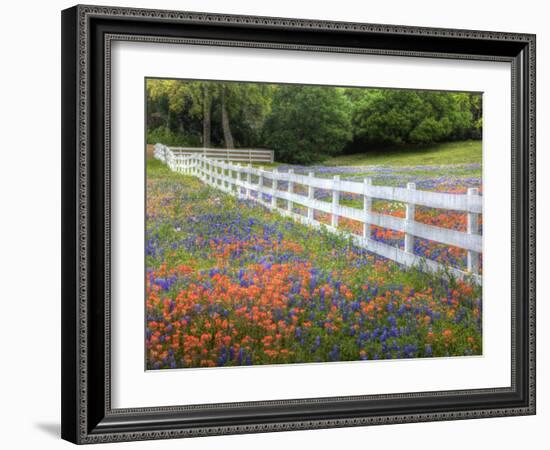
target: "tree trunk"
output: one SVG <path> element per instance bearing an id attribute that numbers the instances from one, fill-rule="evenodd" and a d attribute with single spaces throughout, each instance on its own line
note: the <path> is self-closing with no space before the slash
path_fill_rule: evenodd
<path id="1" fill-rule="evenodd" d="M 203 89 L 203 147 L 207 148 L 211 146 L 211 98 L 209 88 L 206 84 Z"/>
<path id="2" fill-rule="evenodd" d="M 223 86 L 221 96 L 221 102 L 222 124 L 223 131 L 225 146 L 227 148 L 234 148 L 234 143 L 230 128 L 229 119 L 226 106 L 225 99 L 225 88 Z"/>

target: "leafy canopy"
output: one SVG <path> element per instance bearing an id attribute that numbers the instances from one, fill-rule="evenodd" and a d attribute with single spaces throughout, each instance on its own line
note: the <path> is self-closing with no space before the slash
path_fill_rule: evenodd
<path id="1" fill-rule="evenodd" d="M 345 88 L 325 86 L 285 85 L 245 82 L 175 80 L 171 79 L 147 79 L 147 138 L 149 143 L 162 142 L 168 145 L 225 147 L 227 146 L 274 149 L 277 162 L 310 164 L 343 153 L 368 153 L 388 146 L 397 147 L 469 139 L 480 139 L 482 134 L 482 95 L 477 93 L 368 88 Z"/>
<path id="2" fill-rule="evenodd" d="M 463 139 L 473 137 L 471 128 L 475 128 L 469 100 L 469 94 L 428 91 L 422 91 L 387 89 L 369 89 L 360 92 L 355 98 L 353 114 L 354 137 L 363 146 L 376 145 L 426 144 L 448 140 Z"/>
<path id="3" fill-rule="evenodd" d="M 327 157 L 340 153 L 352 136 L 351 119 L 351 104 L 342 89 L 327 89 L 322 87 L 291 85 L 279 86 L 274 95 L 271 114 L 266 122 L 264 134 L 266 146 L 275 150 L 276 160 L 298 163 L 310 163 L 321 161 Z"/>

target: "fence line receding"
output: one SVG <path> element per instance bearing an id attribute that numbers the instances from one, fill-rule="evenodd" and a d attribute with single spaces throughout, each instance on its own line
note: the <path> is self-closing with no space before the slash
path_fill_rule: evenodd
<path id="1" fill-rule="evenodd" d="M 325 227 L 330 231 L 352 237 L 355 243 L 374 253 L 407 266 L 416 266 L 431 272 L 447 272 L 461 279 L 467 277 L 480 285 L 479 262 L 482 251 L 482 237 L 479 231 L 479 216 L 482 211 L 482 198 L 475 188 L 468 189 L 467 194 L 451 194 L 417 190 L 414 183 L 408 183 L 406 188 L 373 185 L 368 177 L 362 182 L 343 180 L 336 176 L 332 178 L 317 178 L 312 171 L 307 175 L 297 174 L 292 171 L 278 172 L 276 168 L 267 171 L 262 167 L 253 167 L 251 163 L 273 162 L 272 152 L 270 162 L 263 159 L 251 159 L 252 153 L 247 154 L 246 165 L 225 161 L 240 161 L 227 156 L 229 152 L 238 152 L 242 150 L 223 150 L 225 157 L 209 156 L 208 152 L 185 152 L 185 149 L 168 147 L 161 144 L 155 144 L 154 157 L 166 163 L 171 170 L 196 177 L 207 184 L 230 194 L 254 200 L 268 208 L 313 227 Z M 413 253 L 415 237 L 421 238 L 467 250 L 467 270 L 450 267 Z M 414 218 L 416 205 L 440 209 L 459 211 L 467 213 L 467 231 L 463 232 L 417 222 Z M 404 250 L 372 239 L 370 225 L 405 233 Z M 405 203 L 406 209 L 405 219 L 372 211 L 372 198 Z M 362 223 L 362 236 L 338 230 L 338 217 L 343 217 Z M 361 209 L 340 204 L 340 196 L 343 192 L 363 196 L 363 205 Z M 331 224 L 327 225 L 315 220 L 314 210 L 331 214 Z M 314 199 L 315 188 L 331 192 L 331 202 Z M 306 187 L 306 195 L 296 193 L 294 188 L 296 184 Z M 294 212 L 294 205 L 299 205 L 307 210 L 305 215 Z M 278 181 L 287 182 L 286 190 L 278 187 Z M 277 199 L 284 200 L 284 208 L 278 204 Z"/>
<path id="2" fill-rule="evenodd" d="M 236 162 L 263 163 L 274 163 L 274 151 L 266 149 L 236 149 L 214 148 L 175 147 L 169 147 L 163 146 L 164 149 L 169 149 L 173 156 L 179 157 L 185 155 L 199 155 L 216 160 L 220 160 Z M 158 152 L 157 146 L 155 146 L 155 158 Z"/>

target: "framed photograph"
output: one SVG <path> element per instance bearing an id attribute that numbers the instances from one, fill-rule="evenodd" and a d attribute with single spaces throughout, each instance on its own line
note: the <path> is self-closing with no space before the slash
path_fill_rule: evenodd
<path id="1" fill-rule="evenodd" d="M 535 35 L 444 29 L 76 5 L 62 12 L 62 437 L 76 444 L 535 414 Z"/>

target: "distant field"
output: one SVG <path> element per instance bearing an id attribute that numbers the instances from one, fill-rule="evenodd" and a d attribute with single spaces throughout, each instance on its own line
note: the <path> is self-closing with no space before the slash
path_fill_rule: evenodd
<path id="1" fill-rule="evenodd" d="M 402 148 L 392 148 L 364 153 L 334 157 L 323 162 L 323 165 L 334 166 L 365 166 L 370 165 L 401 166 L 467 164 L 482 163 L 482 140 L 477 141 L 461 141 L 424 146 L 406 149 Z"/>
<path id="2" fill-rule="evenodd" d="M 415 148 L 391 148 L 335 157 L 326 160 L 319 164 L 323 166 L 383 166 L 392 167 L 415 166 L 431 166 L 465 164 L 482 164 L 482 140 L 478 141 L 460 141 L 436 144 L 427 146 L 419 146 Z M 254 163 L 253 166 L 262 166 L 266 168 L 274 167 L 284 164 L 276 162 L 274 163 Z M 147 151 L 148 160 L 152 158 L 153 145 L 147 144 Z"/>

